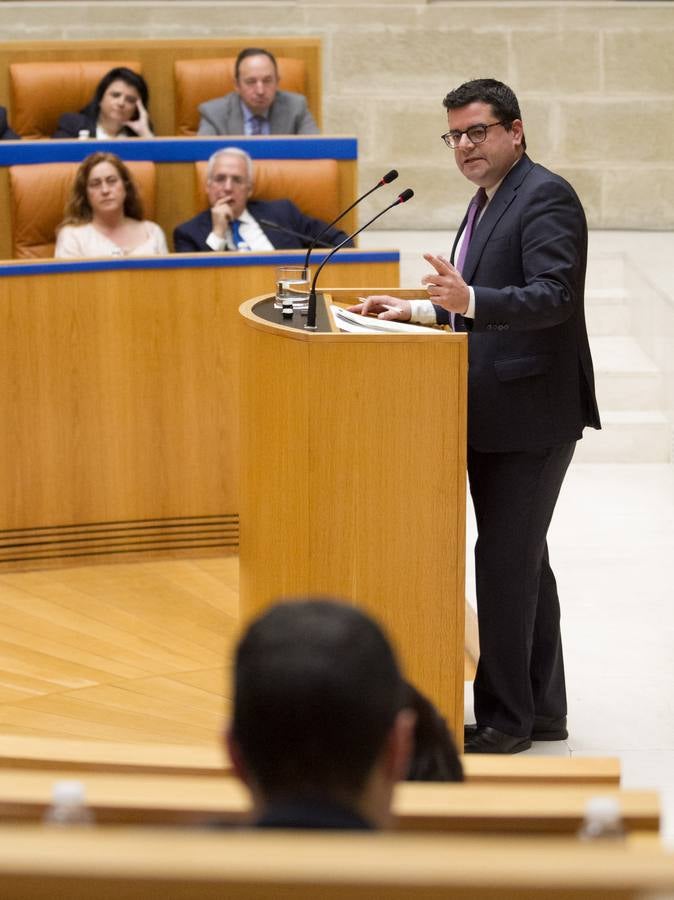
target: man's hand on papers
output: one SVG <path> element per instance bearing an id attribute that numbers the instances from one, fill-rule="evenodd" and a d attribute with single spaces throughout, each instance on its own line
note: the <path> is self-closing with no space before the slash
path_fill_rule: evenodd
<path id="1" fill-rule="evenodd" d="M 374 315 L 380 319 L 406 322 L 410 320 L 411 314 L 411 306 L 409 301 L 401 299 L 388 295 L 372 295 L 368 297 L 359 298 L 364 302 L 348 307 L 349 312 L 357 313 L 365 316 Z"/>

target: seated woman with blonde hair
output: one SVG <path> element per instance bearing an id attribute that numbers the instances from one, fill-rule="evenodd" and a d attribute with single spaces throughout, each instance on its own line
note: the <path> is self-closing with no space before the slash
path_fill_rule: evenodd
<path id="1" fill-rule="evenodd" d="M 83 258 L 117 256 L 148 256 L 167 254 L 168 250 L 164 233 L 156 223 L 143 219 L 142 204 L 135 184 L 127 166 L 114 154 L 98 152 L 86 158 L 79 167 L 65 210 L 65 217 L 57 231 L 55 258 Z"/>

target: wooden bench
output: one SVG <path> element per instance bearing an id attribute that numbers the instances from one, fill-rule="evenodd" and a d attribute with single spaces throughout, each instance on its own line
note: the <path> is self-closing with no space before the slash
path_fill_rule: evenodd
<path id="1" fill-rule="evenodd" d="M 608 900 L 671 896 L 674 889 L 674 858 L 656 847 L 584 844 L 572 839 L 509 839 L 471 836 L 325 833 L 186 831 L 179 829 L 54 829 L 8 826 L 0 827 L 0 876 L 3 900 L 53 900 L 54 896 L 77 900 L 147 900 L 158 896 L 165 900 L 354 900 L 554 900 Z"/>
<path id="2" fill-rule="evenodd" d="M 396 788 L 393 807 L 396 828 L 400 830 L 456 832 L 506 833 L 575 834 L 583 820 L 587 799 L 598 795 L 615 797 L 620 805 L 626 829 L 631 834 L 657 836 L 660 824 L 660 802 L 655 791 L 626 790 L 594 785 L 482 785 L 468 783 L 458 784 L 401 783 Z M 54 781 L 76 777 L 85 785 L 88 801 L 101 823 L 192 824 L 218 819 L 233 825 L 248 822 L 250 806 L 247 792 L 233 776 L 208 777 L 87 772 L 0 769 L 0 814 L 4 820 L 39 820 L 50 801 Z"/>
<path id="3" fill-rule="evenodd" d="M 230 763 L 223 748 L 217 743 L 196 746 L 138 743 L 109 743 L 105 741 L 81 741 L 61 739 L 46 739 L 17 735 L 4 735 L 0 748 L 0 769 L 68 769 L 74 772 L 94 771 L 102 773 L 124 772 L 151 775 L 180 775 L 219 778 L 231 772 Z M 615 757 L 571 757 L 473 755 L 462 758 L 466 782 L 472 784 L 573 785 L 620 786 L 620 760 Z"/>

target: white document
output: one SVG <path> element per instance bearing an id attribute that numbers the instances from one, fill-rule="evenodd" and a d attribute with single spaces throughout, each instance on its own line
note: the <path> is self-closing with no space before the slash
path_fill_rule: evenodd
<path id="1" fill-rule="evenodd" d="M 437 335 L 451 333 L 442 329 L 438 329 L 406 322 L 379 319 L 375 317 L 358 315 L 333 304 L 330 308 L 336 323 L 341 331 L 359 333 L 414 333 L 425 332 Z"/>

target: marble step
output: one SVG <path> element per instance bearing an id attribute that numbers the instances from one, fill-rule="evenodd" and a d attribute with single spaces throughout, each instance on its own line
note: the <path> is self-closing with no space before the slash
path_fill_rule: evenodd
<path id="1" fill-rule="evenodd" d="M 573 462 L 638 463 L 667 463 L 672 461 L 672 426 L 663 412 L 656 410 L 603 410 L 601 414 L 602 422 L 602 430 L 586 429 L 583 438 L 578 444 Z"/>
<path id="2" fill-rule="evenodd" d="M 619 287 L 608 287 L 602 288 L 598 287 L 586 292 L 585 301 L 586 320 L 589 336 L 602 336 L 625 335 L 631 332 L 631 312 L 626 293 Z"/>
<path id="3" fill-rule="evenodd" d="M 595 371 L 596 386 L 599 406 L 602 411 L 617 410 L 637 410 L 641 411 L 654 410 L 662 410 L 665 406 L 665 380 L 661 371 L 653 361 L 642 349 L 634 338 L 627 336 L 608 336 L 591 336 L 590 341 Z"/>

